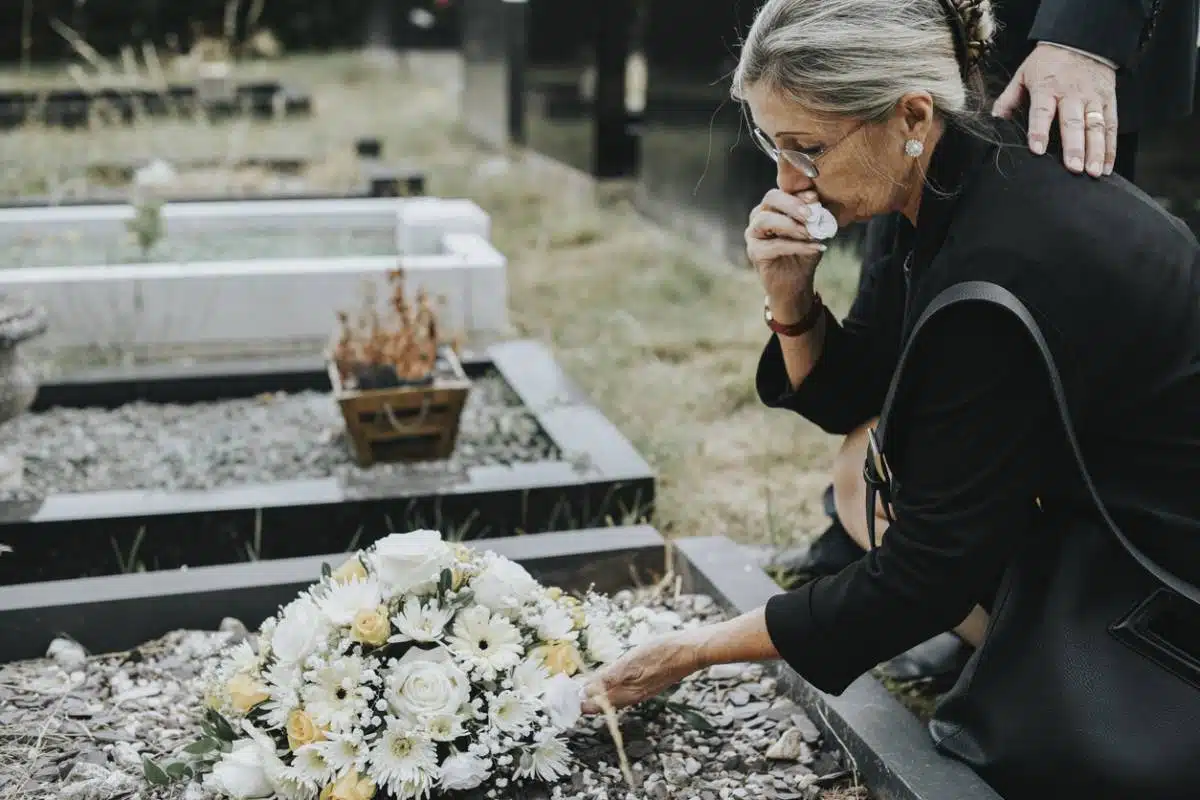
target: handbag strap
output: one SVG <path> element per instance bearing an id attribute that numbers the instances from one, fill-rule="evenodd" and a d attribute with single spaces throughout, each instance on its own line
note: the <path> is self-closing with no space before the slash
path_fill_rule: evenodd
<path id="1" fill-rule="evenodd" d="M 1031 335 L 1040 352 L 1048 372 L 1052 390 L 1069 445 L 1084 482 L 1104 521 L 1126 552 L 1157 580 L 1177 593 L 1200 606 L 1200 589 L 1159 566 L 1127 538 L 1110 514 L 1086 466 L 1068 408 L 1065 391 L 1055 360 L 1038 324 L 1025 304 L 1007 289 L 991 282 L 970 281 L 953 285 L 939 293 L 918 318 L 903 349 L 887 393 L 876 430 L 869 433 L 873 440 L 869 446 L 876 448 L 885 473 L 887 468 L 882 456 L 888 421 L 905 363 L 920 330 L 936 313 L 949 306 L 967 301 L 983 301 L 1006 308 L 1020 320 Z M 878 491 L 887 492 L 890 476 L 874 468 L 874 461 L 869 455 L 864 473 L 867 478 L 867 522 L 872 548 L 875 544 L 875 505 Z"/>

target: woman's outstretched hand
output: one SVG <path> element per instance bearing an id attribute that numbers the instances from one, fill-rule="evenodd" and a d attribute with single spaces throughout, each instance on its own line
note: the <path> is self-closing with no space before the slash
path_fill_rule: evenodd
<path id="1" fill-rule="evenodd" d="M 657 695 L 699 669 L 702 665 L 697 644 L 690 631 L 668 635 L 635 648 L 599 672 L 584 689 L 583 714 L 596 714 L 603 710 L 595 698 L 604 695 L 615 710 L 631 706 Z"/>

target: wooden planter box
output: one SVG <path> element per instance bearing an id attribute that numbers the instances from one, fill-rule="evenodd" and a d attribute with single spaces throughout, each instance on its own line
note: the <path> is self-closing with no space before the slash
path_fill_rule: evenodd
<path id="1" fill-rule="evenodd" d="M 344 388 L 337 368 L 332 358 L 328 360 L 330 382 L 345 421 L 347 437 L 358 465 L 366 467 L 379 461 L 386 462 L 438 460 L 448 458 L 456 444 L 461 414 L 472 383 L 453 349 L 448 346 L 441 346 L 433 380 L 428 385 L 410 385 L 377 389 L 357 390 Z"/>

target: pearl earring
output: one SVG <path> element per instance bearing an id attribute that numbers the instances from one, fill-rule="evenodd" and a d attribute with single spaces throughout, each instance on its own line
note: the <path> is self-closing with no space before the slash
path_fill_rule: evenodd
<path id="1" fill-rule="evenodd" d="M 905 142 L 904 151 L 907 156 L 914 158 L 918 157 L 923 153 L 924 147 L 922 142 L 916 139 L 910 139 Z"/>

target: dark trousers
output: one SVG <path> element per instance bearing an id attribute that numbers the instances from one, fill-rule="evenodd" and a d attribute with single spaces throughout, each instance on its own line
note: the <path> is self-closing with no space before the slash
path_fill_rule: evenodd
<path id="1" fill-rule="evenodd" d="M 900 214 L 892 214 L 874 217 L 867 224 L 864 239 L 864 254 L 860 271 L 859 290 L 863 286 L 867 273 L 866 266 L 878 261 L 888 254 L 894 243 Z M 1117 151 L 1114 166 L 1114 173 L 1120 175 L 1132 183 L 1137 183 L 1135 178 L 1138 142 L 1138 133 L 1128 133 L 1118 135 Z M 1053 151 L 1043 157 L 1061 159 L 1061 155 Z"/>

